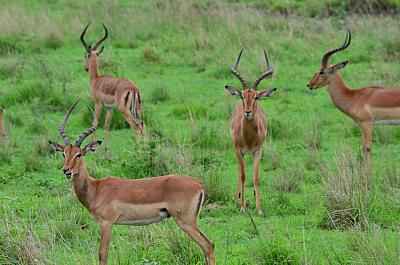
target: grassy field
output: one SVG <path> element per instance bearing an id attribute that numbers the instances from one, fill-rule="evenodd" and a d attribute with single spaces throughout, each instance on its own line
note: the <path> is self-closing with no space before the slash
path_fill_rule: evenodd
<path id="1" fill-rule="evenodd" d="M 149 136 L 148 142 L 136 145 L 133 133 L 120 114 L 114 111 L 108 154 L 101 148 L 97 153 L 88 155 L 86 161 L 91 176 L 98 178 L 109 175 L 127 178 L 141 178 L 172 173 L 187 174 L 203 180 L 208 187 L 209 199 L 201 214 L 200 227 L 215 243 L 217 264 L 397 264 L 400 259 L 400 170 L 399 153 L 400 127 L 375 126 L 372 152 L 374 173 L 368 177 L 360 170 L 361 152 L 361 135 L 358 127 L 335 107 L 325 88 L 310 92 L 305 86 L 319 66 L 323 52 L 342 42 L 347 27 L 351 28 L 353 35 L 352 45 L 345 51 L 332 57 L 332 62 L 351 61 L 341 73 L 347 85 L 356 88 L 369 85 L 400 86 L 400 21 L 392 14 L 399 14 L 400 1 L 314 1 L 194 1 L 84 1 L 48 0 L 44 1 L 2 1 L 0 14 L 0 106 L 4 108 L 7 137 L 0 140 L 0 264 L 97 264 L 99 226 L 75 197 L 71 184 L 62 174 L 62 156 L 53 152 L 48 144 L 48 139 L 60 141 L 57 129 L 69 106 L 79 97 L 91 104 L 88 75 L 84 70 L 84 50 L 79 40 L 81 29 L 92 20 L 86 39 L 94 41 L 102 35 L 101 21 L 107 25 L 110 35 L 101 58 L 100 72 L 129 78 L 139 85 L 143 98 L 145 122 Z M 226 93 L 224 84 L 240 86 L 229 70 L 242 46 L 244 50 L 239 70 L 251 83 L 265 68 L 262 50 L 266 49 L 275 72 L 273 78 L 263 82 L 259 87 L 277 87 L 277 92 L 262 103 L 270 122 L 261 165 L 261 192 L 263 216 L 256 215 L 253 194 L 251 160 L 247 159 L 247 188 L 248 212 L 242 215 L 234 198 L 237 178 L 237 164 L 229 134 L 229 119 L 237 100 Z M 171 219 L 162 223 L 143 227 L 114 226 L 109 258 L 110 264 L 204 264 L 201 250 L 179 230 Z M 81 103 L 78 110 L 71 117 L 66 131 L 74 138 L 90 125 L 90 115 Z M 95 137 L 102 139 L 105 131 L 101 125 Z"/>

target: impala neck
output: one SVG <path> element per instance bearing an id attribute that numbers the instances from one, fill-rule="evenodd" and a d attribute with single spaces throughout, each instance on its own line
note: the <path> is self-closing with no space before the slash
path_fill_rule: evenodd
<path id="1" fill-rule="evenodd" d="M 89 69 L 90 81 L 92 82 L 97 78 L 100 76 L 98 66 L 98 59 L 96 54 L 92 54 L 89 60 Z"/>
<path id="2" fill-rule="evenodd" d="M 336 74 L 332 76 L 329 83 L 328 84 L 328 91 L 334 104 L 343 112 L 347 114 L 348 114 L 351 106 L 351 102 L 353 97 L 354 91 L 348 88 L 344 83 L 344 82 L 339 73 L 336 73 Z"/>
<path id="3" fill-rule="evenodd" d="M 81 163 L 80 167 L 79 172 L 74 175 L 73 178 L 73 184 L 75 193 L 80 202 L 90 211 L 90 193 L 93 189 L 93 185 L 94 179 L 89 176 L 85 165 L 84 159 L 83 157 Z"/>

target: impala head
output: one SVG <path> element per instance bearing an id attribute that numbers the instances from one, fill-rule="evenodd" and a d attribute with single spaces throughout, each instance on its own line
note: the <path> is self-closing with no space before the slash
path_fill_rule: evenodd
<path id="1" fill-rule="evenodd" d="M 266 51 L 264 50 L 265 59 L 267 64 L 267 70 L 260 75 L 254 82 L 251 87 L 248 84 L 244 78 L 240 74 L 237 70 L 238 65 L 240 61 L 241 56 L 243 49 L 242 49 L 239 54 L 237 59 L 234 65 L 230 69 L 231 73 L 238 78 L 242 85 L 242 90 L 235 88 L 236 87 L 226 85 L 225 88 L 231 95 L 239 97 L 242 99 L 243 106 L 244 112 L 246 119 L 251 119 L 255 113 L 257 105 L 256 102 L 257 100 L 271 96 L 276 90 L 276 88 L 263 90 L 264 91 L 257 91 L 258 84 L 264 79 L 271 76 L 273 73 L 273 69 L 270 67 Z"/>
<path id="2" fill-rule="evenodd" d="M 102 46 L 99 51 L 97 49 L 102 42 L 107 39 L 108 35 L 107 27 L 103 24 L 102 24 L 105 31 L 105 35 L 102 38 L 95 42 L 96 43 L 92 46 L 87 44 L 85 40 L 84 41 L 84 36 L 90 24 L 90 22 L 89 22 L 81 34 L 80 39 L 85 49 L 85 65 L 84 67 L 85 71 L 89 71 L 89 60 L 95 58 L 96 58 L 103 52 L 104 48 L 104 46 Z"/>
<path id="3" fill-rule="evenodd" d="M 337 64 L 328 64 L 329 59 L 333 54 L 343 50 L 347 48 L 350 44 L 351 40 L 351 33 L 348 29 L 345 39 L 343 43 L 340 47 L 334 48 L 325 53 L 323 57 L 321 66 L 319 70 L 312 78 L 307 86 L 311 90 L 319 88 L 324 86 L 328 84 L 333 76 L 337 74 L 338 70 L 342 69 L 347 65 L 348 61 L 344 61 Z"/>
<path id="4" fill-rule="evenodd" d="M 83 156 L 87 153 L 96 151 L 100 145 L 102 141 L 95 141 L 91 142 L 82 148 L 80 147 L 85 138 L 94 132 L 97 128 L 98 124 L 95 113 L 93 111 L 87 104 L 87 106 L 90 110 L 93 116 L 93 126 L 89 129 L 81 133 L 74 145 L 72 145 L 69 138 L 65 132 L 65 127 L 69 117 L 72 111 L 75 107 L 79 101 L 79 99 L 70 109 L 66 115 L 58 130 L 60 135 L 64 140 L 64 144 L 60 144 L 52 141 L 49 141 L 55 151 L 62 152 L 64 157 L 64 162 L 63 171 L 67 178 L 79 173 L 80 167 L 83 160 Z"/>

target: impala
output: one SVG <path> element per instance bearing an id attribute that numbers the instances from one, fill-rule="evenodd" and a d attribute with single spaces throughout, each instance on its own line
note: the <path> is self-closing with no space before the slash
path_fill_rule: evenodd
<path id="1" fill-rule="evenodd" d="M 237 70 L 243 49 L 242 49 L 239 54 L 235 64 L 229 71 L 240 80 L 243 89 L 241 90 L 231 86 L 225 86 L 228 92 L 234 96 L 240 97 L 242 101 L 237 105 L 231 119 L 230 130 L 238 163 L 239 169 L 237 190 L 236 197 L 240 200 L 241 212 L 245 210 L 245 176 L 246 176 L 244 160 L 244 154 L 249 153 L 253 153 L 253 179 L 256 202 L 256 208 L 259 214 L 262 214 L 259 186 L 259 165 L 262 154 L 262 146 L 266 138 L 267 122 L 265 114 L 258 100 L 271 96 L 276 90 L 276 88 L 257 91 L 257 87 L 262 80 L 272 75 L 273 71 L 269 64 L 267 54 L 264 50 L 265 59 L 267 64 L 267 70 L 258 77 L 250 87 L 246 81 Z"/>
<path id="2" fill-rule="evenodd" d="M 353 90 L 346 86 L 338 71 L 347 65 L 348 61 L 344 61 L 336 64 L 328 64 L 330 57 L 334 54 L 345 49 L 350 45 L 351 39 L 351 33 L 348 29 L 344 42 L 340 47 L 332 49 L 325 53 L 323 57 L 321 66 L 318 72 L 312 78 L 307 86 L 311 90 L 316 89 L 320 87 L 327 86 L 331 98 L 337 108 L 352 118 L 354 122 L 358 124 L 362 130 L 363 140 L 364 163 L 369 171 L 371 167 L 372 128 L 374 124 L 400 124 L 400 88 L 387 88 L 374 86 L 370 86 L 355 90 Z"/>
<path id="3" fill-rule="evenodd" d="M 205 186 L 199 181 L 194 178 L 186 176 L 172 175 L 141 179 L 126 179 L 114 177 L 108 177 L 101 179 L 95 179 L 88 175 L 84 157 L 87 153 L 96 151 L 100 145 L 102 141 L 93 141 L 82 148 L 81 145 L 85 138 L 96 131 L 98 124 L 94 111 L 88 106 L 93 116 L 93 126 L 82 133 L 73 146 L 65 131 L 66 123 L 72 111 L 78 102 L 76 102 L 70 109 L 63 120 L 58 132 L 64 141 L 64 145 L 55 142 L 49 141 L 53 148 L 64 155 L 64 162 L 63 171 L 67 178 L 72 178 L 73 185 L 76 196 L 81 203 L 100 224 L 101 228 L 101 236 L 99 250 L 99 264 L 107 264 L 107 260 L 112 229 L 114 224 L 137 226 L 146 225 L 157 222 L 169 217 L 173 218 L 179 227 L 189 235 L 201 248 L 205 256 L 207 264 L 215 265 L 214 244 L 200 230 L 197 223 L 200 211 L 205 199 Z"/>
<path id="4" fill-rule="evenodd" d="M 143 122 L 141 120 L 141 99 L 138 86 L 137 86 L 129 80 L 107 75 L 100 75 L 98 65 L 98 59 L 104 49 L 104 45 L 98 50 L 99 45 L 108 38 L 108 32 L 106 26 L 103 24 L 105 35 L 92 46 L 87 44 L 84 37 L 90 24 L 89 22 L 81 34 L 80 39 L 85 49 L 85 71 L 89 72 L 91 90 L 91 94 L 95 104 L 95 113 L 98 120 L 100 116 L 101 106 L 104 106 L 107 110 L 105 121 L 105 127 L 106 131 L 105 135 L 106 145 L 106 150 L 107 148 L 108 138 L 110 123 L 112 115 L 112 109 L 116 108 L 121 112 L 128 123 L 135 131 L 135 136 L 136 142 L 138 144 L 139 130 L 144 138 Z"/>

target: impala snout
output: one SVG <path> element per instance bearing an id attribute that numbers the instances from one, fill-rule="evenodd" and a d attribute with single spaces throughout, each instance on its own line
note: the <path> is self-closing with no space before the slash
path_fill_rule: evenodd
<path id="1" fill-rule="evenodd" d="M 65 169 L 64 167 L 63 172 L 66 176 L 67 178 L 71 178 L 72 172 L 72 170 L 71 172 L 69 168 Z"/>
<path id="2" fill-rule="evenodd" d="M 252 111 L 244 111 L 244 114 L 246 118 L 248 118 L 252 117 Z"/>

